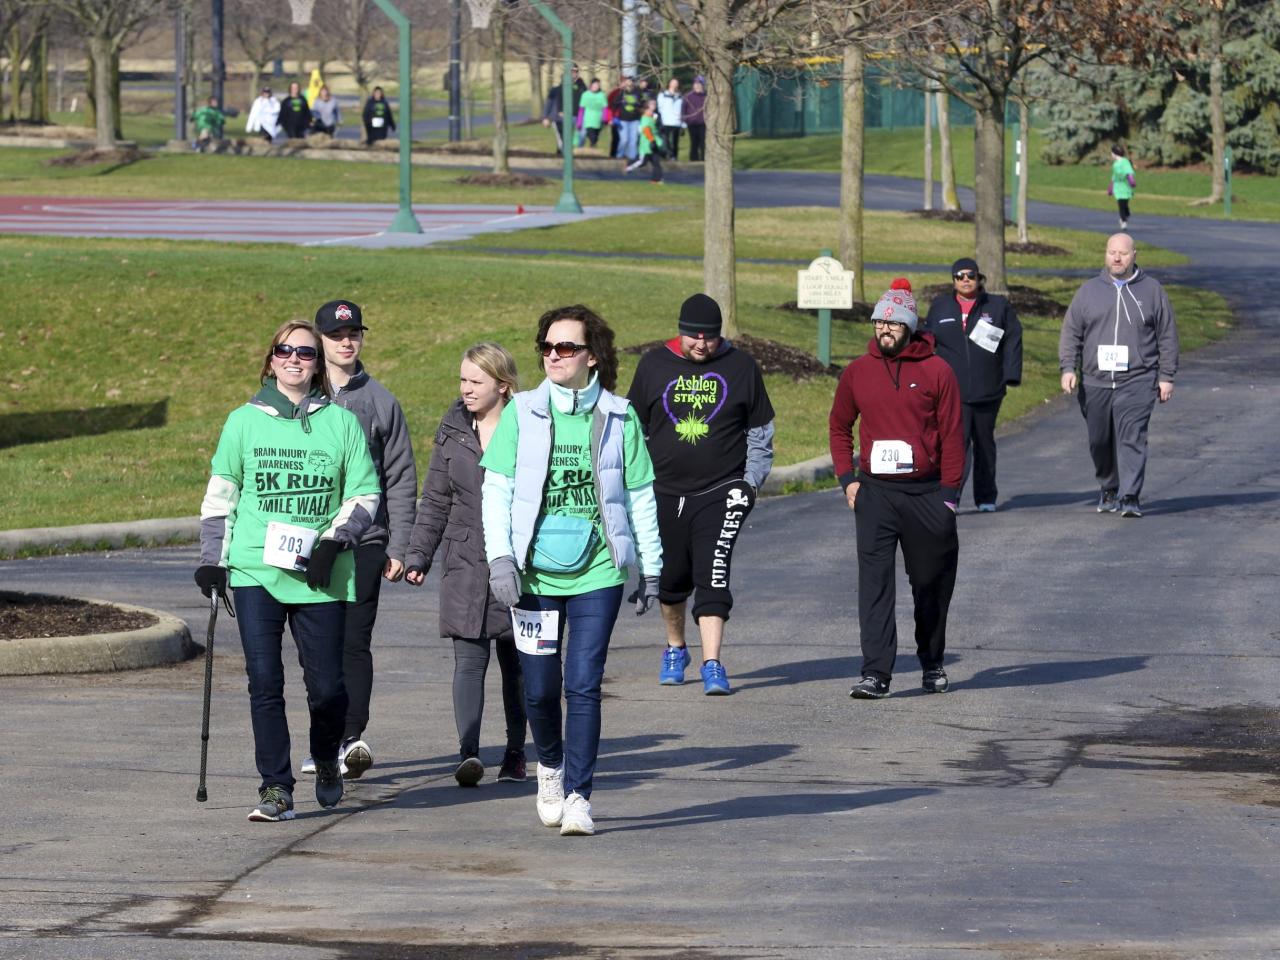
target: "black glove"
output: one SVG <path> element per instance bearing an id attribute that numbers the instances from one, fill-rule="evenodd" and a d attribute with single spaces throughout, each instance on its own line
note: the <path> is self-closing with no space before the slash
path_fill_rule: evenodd
<path id="1" fill-rule="evenodd" d="M 503 606 L 514 607 L 519 603 L 521 596 L 521 587 L 519 573 L 513 556 L 508 555 L 497 558 L 489 563 L 489 579 L 490 589 L 495 599 Z"/>
<path id="2" fill-rule="evenodd" d="M 225 598 L 228 585 L 228 570 L 222 566 L 205 564 L 198 567 L 194 574 L 194 580 L 205 597 L 210 597 L 215 591 L 220 598 Z"/>
<path id="3" fill-rule="evenodd" d="M 315 545 L 308 563 L 305 576 L 308 586 L 314 589 L 329 587 L 333 565 L 341 546 L 338 541 L 330 539 L 322 539 Z"/>
<path id="4" fill-rule="evenodd" d="M 638 588 L 628 596 L 628 602 L 635 603 L 635 612 L 638 617 L 647 612 L 658 598 L 659 586 L 659 578 L 655 576 L 646 576 L 642 575 L 639 579 Z"/>

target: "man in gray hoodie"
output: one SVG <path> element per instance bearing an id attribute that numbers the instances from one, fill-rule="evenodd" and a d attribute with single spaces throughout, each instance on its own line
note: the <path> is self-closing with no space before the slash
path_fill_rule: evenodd
<path id="1" fill-rule="evenodd" d="M 1069 394 L 1079 386 L 1091 454 L 1101 491 L 1096 511 L 1134 518 L 1141 517 L 1140 497 L 1146 465 L 1148 424 L 1156 400 L 1166 402 L 1172 397 L 1180 346 L 1172 307 L 1162 286 L 1136 266 L 1134 240 L 1123 232 L 1109 237 L 1102 273 L 1081 286 L 1067 311 L 1060 335 L 1059 353 L 1062 391 Z"/>
<path id="2" fill-rule="evenodd" d="M 364 431 L 383 494 L 378 513 L 355 549 L 356 600 L 346 605 L 343 668 L 349 703 L 339 755 L 345 777 L 356 780 L 373 764 L 372 750 L 362 736 L 368 723 L 373 673 L 371 641 L 378 606 L 381 579 L 394 583 L 403 577 L 406 550 L 415 519 L 417 495 L 416 469 L 409 433 L 401 406 L 393 395 L 366 372 L 359 358 L 366 331 L 359 305 L 343 299 L 321 305 L 315 317 L 322 340 L 333 402 L 355 414 Z M 302 772 L 313 772 L 306 762 Z"/>

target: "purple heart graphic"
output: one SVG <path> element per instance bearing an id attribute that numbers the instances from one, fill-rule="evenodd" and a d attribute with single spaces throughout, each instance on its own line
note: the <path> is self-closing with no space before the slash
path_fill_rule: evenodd
<path id="1" fill-rule="evenodd" d="M 720 383 L 719 399 L 716 405 L 708 415 L 704 418 L 704 422 L 709 423 L 713 420 L 723 406 L 728 394 L 727 382 L 723 376 L 716 372 L 696 375 L 703 379 L 715 379 Z M 673 424 L 678 423 L 678 419 L 671 409 L 669 401 L 671 390 L 682 377 L 677 377 L 669 382 L 664 389 L 662 394 L 664 409 L 667 415 Z"/>

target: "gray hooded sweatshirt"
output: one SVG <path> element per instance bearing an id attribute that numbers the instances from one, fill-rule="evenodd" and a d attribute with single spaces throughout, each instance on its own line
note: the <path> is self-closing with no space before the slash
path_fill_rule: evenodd
<path id="1" fill-rule="evenodd" d="M 356 374 L 342 387 L 335 390 L 331 401 L 355 414 L 364 431 L 383 494 L 376 517 L 361 539 L 361 544 L 385 543 L 388 557 L 403 562 L 410 535 L 414 525 L 417 495 L 417 476 L 410 436 L 401 406 L 393 395 L 365 371 L 362 363 L 358 362 Z"/>
<path id="2" fill-rule="evenodd" d="M 1174 315 L 1168 297 L 1160 283 L 1135 266 L 1133 275 L 1126 281 L 1115 282 L 1107 269 L 1083 284 L 1074 296 L 1063 321 L 1059 347 L 1060 370 L 1065 373 L 1080 368 L 1084 386 L 1113 387 L 1128 380 L 1155 377 L 1160 381 L 1173 382 L 1178 367 L 1179 345 Z M 1128 370 L 1103 370 L 1099 364 L 1099 346 L 1127 346 Z"/>

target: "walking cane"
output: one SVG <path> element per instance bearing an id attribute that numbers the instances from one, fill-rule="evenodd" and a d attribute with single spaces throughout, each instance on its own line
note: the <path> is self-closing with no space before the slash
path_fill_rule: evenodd
<path id="1" fill-rule="evenodd" d="M 216 589 L 210 591 L 210 613 L 207 632 L 202 727 L 201 738 L 202 742 L 199 781 L 196 797 L 197 802 L 207 801 L 206 779 L 211 701 L 211 691 L 213 664 L 213 648 L 216 624 L 218 613 L 219 593 Z M 234 618 L 234 613 L 226 596 L 220 597 L 226 606 L 229 614 Z"/>

